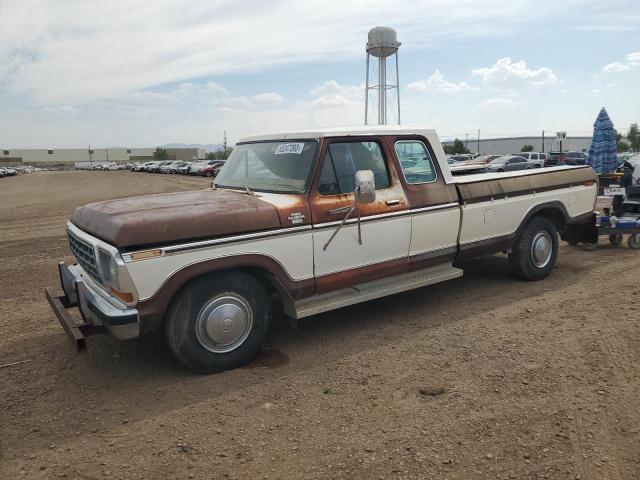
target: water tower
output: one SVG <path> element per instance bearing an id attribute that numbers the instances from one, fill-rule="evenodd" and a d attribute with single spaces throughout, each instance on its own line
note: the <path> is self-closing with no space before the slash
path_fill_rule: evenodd
<path id="1" fill-rule="evenodd" d="M 399 83 L 398 56 L 398 49 L 401 44 L 397 40 L 397 35 L 395 30 L 389 27 L 378 26 L 371 29 L 368 34 L 368 41 L 366 47 L 366 90 L 365 95 L 365 125 L 369 124 L 370 96 L 371 92 L 378 92 L 372 96 L 377 99 L 377 124 L 382 125 L 387 124 L 387 93 L 391 90 L 396 89 L 397 107 L 397 120 L 400 125 L 400 106 Z M 395 59 L 395 84 L 391 84 L 387 83 L 387 67 L 390 63 L 392 67 Z M 373 63 L 373 71 L 377 62 L 377 69 L 378 73 L 377 84 L 370 83 L 371 63 Z"/>

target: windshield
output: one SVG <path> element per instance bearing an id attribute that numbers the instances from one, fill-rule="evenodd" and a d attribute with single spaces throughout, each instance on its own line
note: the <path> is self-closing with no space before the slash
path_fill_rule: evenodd
<path id="1" fill-rule="evenodd" d="M 306 190 L 311 168 L 318 145 L 316 141 L 279 141 L 242 144 L 236 146 L 216 178 L 216 186 L 243 189 L 247 187 L 252 190 L 283 193 L 287 192 L 302 193 Z"/>

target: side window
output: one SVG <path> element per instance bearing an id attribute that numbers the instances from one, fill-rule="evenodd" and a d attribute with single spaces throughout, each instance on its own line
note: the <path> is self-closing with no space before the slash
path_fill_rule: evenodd
<path id="1" fill-rule="evenodd" d="M 390 187 L 390 180 L 382 152 L 377 142 L 355 142 L 351 143 L 331 143 L 324 159 L 319 181 L 318 190 L 320 194 L 325 195 L 352 193 L 355 188 L 355 173 L 359 170 L 373 170 L 376 189 L 384 189 Z"/>
<path id="2" fill-rule="evenodd" d="M 437 179 L 437 173 L 429 153 L 425 146 L 422 142 L 413 140 L 409 141 L 398 141 L 395 145 L 395 149 L 405 178 L 408 184 L 430 183 Z"/>
<path id="3" fill-rule="evenodd" d="M 531 160 L 538 160 L 539 158 L 538 159 L 538 155 L 536 152 L 535 154 L 531 154 L 530 159 Z"/>

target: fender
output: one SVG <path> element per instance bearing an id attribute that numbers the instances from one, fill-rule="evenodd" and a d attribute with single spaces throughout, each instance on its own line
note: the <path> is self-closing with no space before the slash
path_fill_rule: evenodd
<path id="1" fill-rule="evenodd" d="M 589 222 L 593 215 L 591 212 L 587 214 L 576 217 L 570 217 L 564 205 L 559 201 L 551 201 L 535 205 L 528 211 L 518 227 L 513 233 L 497 237 L 461 245 L 457 260 L 462 260 L 484 255 L 508 251 L 512 249 L 520 236 L 524 228 L 535 215 L 544 214 L 548 212 L 552 215 L 547 215 L 557 226 L 563 239 L 565 234 L 565 229 L 567 225 L 583 225 Z"/>
<path id="2" fill-rule="evenodd" d="M 205 274 L 232 269 L 242 269 L 255 275 L 279 293 L 283 301 L 283 306 L 286 312 L 288 304 L 296 300 L 310 296 L 315 293 L 315 279 L 295 280 L 291 279 L 280 263 L 268 256 L 256 254 L 231 256 L 208 260 L 186 266 L 171 275 L 152 297 L 137 304 L 140 320 L 141 334 L 157 330 L 161 326 L 164 315 L 177 292 L 192 280 Z"/>

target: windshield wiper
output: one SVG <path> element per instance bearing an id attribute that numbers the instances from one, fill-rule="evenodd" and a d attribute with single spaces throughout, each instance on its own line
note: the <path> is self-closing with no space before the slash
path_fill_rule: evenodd
<path id="1" fill-rule="evenodd" d="M 253 193 L 245 183 L 244 186 L 245 190 L 248 195 L 254 195 L 254 191 Z"/>

